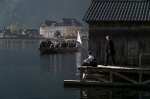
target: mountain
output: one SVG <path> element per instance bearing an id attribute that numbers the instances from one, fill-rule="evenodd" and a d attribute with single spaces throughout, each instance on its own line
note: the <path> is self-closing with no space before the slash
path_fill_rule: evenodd
<path id="1" fill-rule="evenodd" d="M 45 21 L 43 20 L 49 20 L 58 21 L 62 18 L 74 18 L 81 22 L 83 25 L 87 25 L 86 23 L 82 21 L 82 20 L 92 1 L 93 0 L 1 0 L 0 3 L 0 29 L 4 28 L 9 27 L 13 24 L 19 23 L 20 28 L 38 28 L 41 23 Z"/>

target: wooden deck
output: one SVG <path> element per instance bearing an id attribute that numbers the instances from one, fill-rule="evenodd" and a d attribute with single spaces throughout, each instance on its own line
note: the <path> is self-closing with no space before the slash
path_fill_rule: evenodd
<path id="1" fill-rule="evenodd" d="M 67 85 L 88 85 L 92 86 L 96 85 L 109 86 L 150 86 L 150 67 L 129 67 L 111 66 L 106 66 L 98 65 L 98 67 L 83 67 L 78 67 L 78 70 L 80 70 L 80 79 L 78 80 L 64 80 L 64 84 Z"/>

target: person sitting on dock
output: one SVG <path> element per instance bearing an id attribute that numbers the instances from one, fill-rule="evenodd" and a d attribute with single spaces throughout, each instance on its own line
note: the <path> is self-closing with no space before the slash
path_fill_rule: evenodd
<path id="1" fill-rule="evenodd" d="M 83 61 L 82 66 L 90 66 L 97 67 L 97 62 L 95 57 L 93 56 L 91 51 L 89 51 L 88 54 L 88 58 Z"/>

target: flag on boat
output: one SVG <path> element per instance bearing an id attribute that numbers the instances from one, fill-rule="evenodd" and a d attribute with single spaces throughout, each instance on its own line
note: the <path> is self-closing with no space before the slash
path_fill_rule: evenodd
<path id="1" fill-rule="evenodd" d="M 78 30 L 77 41 L 80 42 L 81 45 L 82 43 L 79 31 Z"/>

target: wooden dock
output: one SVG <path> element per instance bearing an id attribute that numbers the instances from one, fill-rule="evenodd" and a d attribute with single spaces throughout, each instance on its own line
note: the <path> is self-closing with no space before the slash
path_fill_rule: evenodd
<path id="1" fill-rule="evenodd" d="M 64 80 L 64 85 L 71 85 L 84 86 L 82 85 L 89 86 L 134 86 L 150 86 L 150 67 L 129 67 L 111 66 L 106 66 L 98 65 L 98 67 L 85 67 L 87 66 L 78 67 L 78 70 L 80 70 L 80 79 L 78 80 Z"/>

